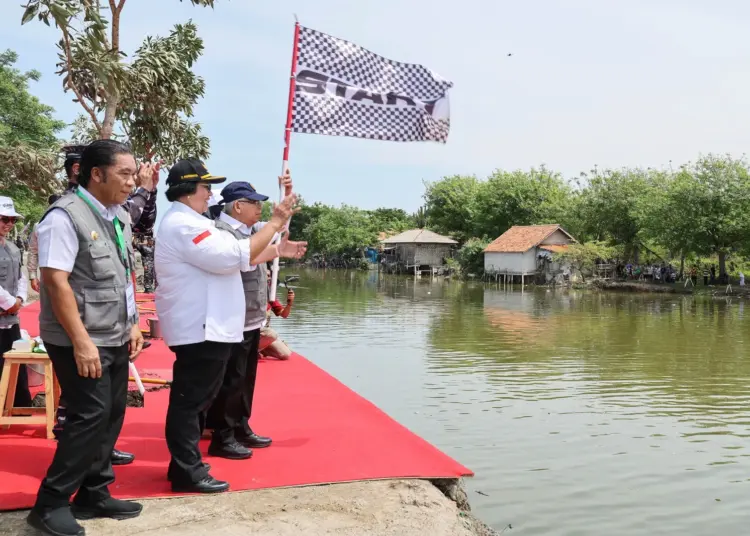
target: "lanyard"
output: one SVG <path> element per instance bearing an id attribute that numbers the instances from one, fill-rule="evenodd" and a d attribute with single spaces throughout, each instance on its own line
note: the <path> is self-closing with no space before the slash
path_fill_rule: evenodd
<path id="1" fill-rule="evenodd" d="M 123 262 L 126 269 L 126 276 L 129 277 L 131 272 L 129 266 L 126 246 L 119 219 L 115 216 L 113 221 L 115 236 L 115 241 Z M 76 189 L 76 195 L 86 202 L 87 204 L 95 213 L 100 213 L 89 199 L 83 194 L 80 189 Z"/>

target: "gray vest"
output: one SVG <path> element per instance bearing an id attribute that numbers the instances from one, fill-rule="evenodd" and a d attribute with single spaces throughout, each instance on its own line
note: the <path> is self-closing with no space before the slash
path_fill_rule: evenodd
<path id="1" fill-rule="evenodd" d="M 4 246 L 0 246 L 0 286 L 12 295 L 17 297 L 18 283 L 21 277 L 21 254 L 16 245 L 6 238 Z M 4 315 L 0 316 L 0 328 L 6 328 L 15 325 L 19 323 L 19 318 L 17 314 L 12 315 Z"/>
<path id="2" fill-rule="evenodd" d="M 268 299 L 267 269 L 265 263 L 260 263 L 255 270 L 247 272 L 241 272 L 246 304 L 245 329 L 263 322 L 266 317 L 266 310 Z M 239 240 L 247 237 L 220 219 L 215 219 L 215 224 L 216 228 L 227 231 Z"/>
<path id="3" fill-rule="evenodd" d="M 102 347 L 118 347 L 128 342 L 135 318 L 127 318 L 126 287 L 132 280 L 127 277 L 125 264 L 117 247 L 113 223 L 105 219 L 76 194 L 70 194 L 63 197 L 50 207 L 42 219 L 53 209 L 63 209 L 68 213 L 75 228 L 79 244 L 74 266 L 68 280 L 75 296 L 81 319 L 94 345 Z M 41 290 L 40 334 L 44 342 L 61 346 L 72 346 L 72 342 L 53 311 L 48 293 L 42 283 Z M 123 235 L 127 249 L 129 266 L 132 272 L 135 266 L 129 214 L 120 207 L 117 216 L 123 226 Z"/>

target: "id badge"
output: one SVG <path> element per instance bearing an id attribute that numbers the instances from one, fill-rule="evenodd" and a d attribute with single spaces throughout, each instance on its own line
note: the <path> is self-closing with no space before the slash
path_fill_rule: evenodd
<path id="1" fill-rule="evenodd" d="M 134 288 L 132 282 L 127 285 L 126 290 L 127 314 L 128 318 L 132 318 L 136 313 L 136 308 L 135 293 Z"/>

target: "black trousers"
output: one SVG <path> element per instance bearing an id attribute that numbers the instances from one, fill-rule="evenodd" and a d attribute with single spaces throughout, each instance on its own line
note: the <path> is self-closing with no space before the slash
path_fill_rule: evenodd
<path id="1" fill-rule="evenodd" d="M 199 343 L 169 347 L 176 354 L 176 360 L 173 366 L 173 377 L 166 420 L 166 440 L 171 456 L 167 477 L 174 483 L 187 484 L 198 482 L 207 476 L 208 472 L 203 464 L 199 447 L 199 443 L 208 410 L 220 389 L 230 355 L 232 344 L 207 341 Z"/>
<path id="2" fill-rule="evenodd" d="M 68 505 L 71 495 L 78 490 L 76 500 L 86 504 L 97 502 L 110 496 L 108 486 L 114 482 L 115 478 L 111 463 L 111 454 L 121 430 L 125 415 L 128 384 L 128 343 L 118 347 L 98 347 L 103 375 L 99 379 L 85 378 L 78 374 L 72 347 L 57 346 L 45 342 L 45 347 L 52 362 L 62 390 L 66 395 L 66 423 L 58 439 L 57 446 L 53 460 L 41 485 L 37 499 L 37 508 L 51 508 Z"/>
<path id="3" fill-rule="evenodd" d="M 20 365 L 18 375 L 14 401 L 14 406 L 19 407 L 31 407 L 32 403 L 32 399 L 28 384 L 27 365 Z M 13 342 L 21 338 L 20 327 L 17 323 L 16 325 L 0 330 L 0 377 L 1 377 L 4 364 L 4 360 L 2 354 L 12 349 Z"/>
<path id="4" fill-rule="evenodd" d="M 224 442 L 229 442 L 235 437 L 235 433 L 246 435 L 252 433 L 249 425 L 256 381 L 258 361 L 258 349 L 260 338 L 260 329 L 244 332 L 243 341 L 232 345 L 230 357 L 219 393 L 207 413 L 206 428 L 214 430 L 215 437 Z"/>

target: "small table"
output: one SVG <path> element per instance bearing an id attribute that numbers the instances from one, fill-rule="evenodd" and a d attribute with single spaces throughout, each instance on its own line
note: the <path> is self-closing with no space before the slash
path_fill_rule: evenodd
<path id="1" fill-rule="evenodd" d="M 3 355 L 4 363 L 0 385 L 0 425 L 25 424 L 46 424 L 47 439 L 55 439 L 52 431 L 55 421 L 55 413 L 60 397 L 60 387 L 48 354 L 41 353 L 9 351 Z M 13 406 L 15 397 L 19 369 L 19 365 L 43 365 L 44 369 L 45 401 L 45 408 L 18 408 Z"/>

